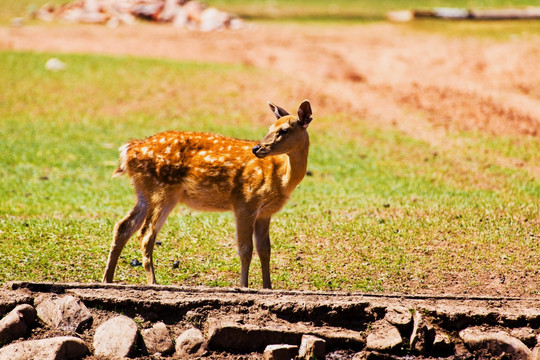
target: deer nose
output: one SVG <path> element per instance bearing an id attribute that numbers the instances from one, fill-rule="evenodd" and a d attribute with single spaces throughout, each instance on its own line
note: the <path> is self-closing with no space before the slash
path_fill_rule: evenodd
<path id="1" fill-rule="evenodd" d="M 259 145 L 257 145 L 253 147 L 252 150 L 253 154 L 255 154 L 256 156 L 257 151 L 262 147 Z"/>

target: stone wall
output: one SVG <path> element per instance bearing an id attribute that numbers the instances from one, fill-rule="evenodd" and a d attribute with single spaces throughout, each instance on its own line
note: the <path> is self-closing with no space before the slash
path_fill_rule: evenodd
<path id="1" fill-rule="evenodd" d="M 342 359 L 421 359 L 426 358 L 467 359 L 540 359 L 538 340 L 540 321 L 540 299 L 402 296 L 324 292 L 260 291 L 243 289 L 199 288 L 89 284 L 62 284 L 13 282 L 5 285 L 0 298 L 0 359 L 99 359 L 116 357 L 164 359 L 172 358 L 305 359 L 315 358 Z"/>

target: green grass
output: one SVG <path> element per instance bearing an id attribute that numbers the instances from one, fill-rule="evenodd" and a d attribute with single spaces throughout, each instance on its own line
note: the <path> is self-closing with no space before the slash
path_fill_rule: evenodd
<path id="1" fill-rule="evenodd" d="M 481 293 L 487 281 L 506 279 L 501 288 L 509 294 L 537 295 L 540 264 L 540 180 L 512 162 L 540 163 L 540 139 L 529 137 L 496 137 L 466 133 L 449 135 L 448 141 L 459 145 L 443 151 L 394 131 L 383 130 L 349 114 L 319 115 L 314 102 L 315 119 L 310 128 L 312 143 L 308 168 L 314 174 L 305 178 L 285 208 L 274 217 L 271 234 L 273 244 L 272 275 L 275 288 L 401 292 L 452 291 Z M 297 105 L 299 94 L 286 86 L 274 91 L 287 77 L 243 66 L 189 63 L 121 57 L 58 55 L 67 65 L 67 70 L 57 73 L 45 71 L 43 65 L 53 54 L 4 52 L 0 54 L 0 178 L 0 283 L 11 280 L 69 281 L 100 281 L 105 265 L 114 225 L 131 208 L 134 198 L 127 178 L 110 179 L 118 157 L 117 148 L 125 141 L 169 129 L 213 131 L 245 139 L 263 136 L 272 117 L 264 101 L 270 98 L 288 108 Z M 160 234 L 155 256 L 158 283 L 167 284 L 237 286 L 240 262 L 236 254 L 232 216 L 226 213 L 200 213 L 179 205 Z M 128 266 L 133 258 L 141 259 L 136 239 L 131 240 L 122 254 L 115 279 L 127 283 L 145 283 L 144 270 Z M 261 287 L 260 267 L 255 256 L 250 279 L 254 287 Z M 179 269 L 171 269 L 174 260 L 181 260 Z"/>
<path id="2" fill-rule="evenodd" d="M 383 19 L 387 11 L 409 9 L 422 9 L 438 7 L 477 8 L 484 8 L 518 6 L 528 6 L 535 5 L 535 1 L 519 0 L 475 0 L 416 0 L 412 1 L 400 0 L 382 0 L 378 1 L 358 0 L 335 0 L 331 1 L 319 0 L 267 0 L 263 1 L 243 0 L 209 0 L 208 3 L 220 8 L 225 9 L 245 17 L 257 19 L 272 18 L 307 18 L 330 19 L 356 18 L 373 19 Z"/>

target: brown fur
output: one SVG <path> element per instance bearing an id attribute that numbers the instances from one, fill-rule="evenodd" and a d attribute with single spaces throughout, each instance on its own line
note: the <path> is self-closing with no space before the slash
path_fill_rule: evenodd
<path id="1" fill-rule="evenodd" d="M 116 224 L 113 241 L 103 280 L 108 283 L 112 281 L 118 258 L 125 244 L 134 232 L 140 229 L 139 234 L 144 265 L 148 283 L 155 283 L 152 255 L 155 239 L 170 212 L 179 201 L 194 209 L 213 211 L 233 211 L 236 222 L 236 236 L 242 267 L 241 286 L 248 286 L 248 275 L 253 249 L 253 234 L 262 267 L 264 288 L 271 288 L 269 269 L 270 250 L 269 227 L 271 216 L 284 206 L 290 195 L 306 174 L 309 139 L 306 129 L 311 119 L 311 108 L 306 99 L 298 110 L 298 117 L 290 115 L 281 108 L 269 103 L 277 118 L 262 142 L 234 139 L 215 134 L 171 131 L 160 133 L 143 140 L 134 140 L 121 147 L 120 164 L 112 176 L 117 176 L 127 173 L 131 179 L 138 198 L 137 204 L 127 216 Z"/>

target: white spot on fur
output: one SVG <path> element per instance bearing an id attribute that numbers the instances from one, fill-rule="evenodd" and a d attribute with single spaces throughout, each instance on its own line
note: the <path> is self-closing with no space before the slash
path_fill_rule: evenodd
<path id="1" fill-rule="evenodd" d="M 141 151 L 143 155 L 146 155 L 148 151 L 148 147 L 144 147 L 140 149 L 142 150 Z"/>
<path id="2" fill-rule="evenodd" d="M 164 153 L 166 154 L 170 153 L 171 149 L 169 145 L 165 150 Z"/>
<path id="3" fill-rule="evenodd" d="M 200 151 L 198 154 L 202 156 L 206 155 L 207 153 L 207 152 L 203 150 L 204 151 Z"/>
<path id="4" fill-rule="evenodd" d="M 165 144 L 166 139 L 163 137 L 158 141 L 163 144 L 164 142 Z"/>
<path id="5" fill-rule="evenodd" d="M 215 160 L 214 158 L 208 155 L 204 158 L 205 161 L 213 163 Z"/>

